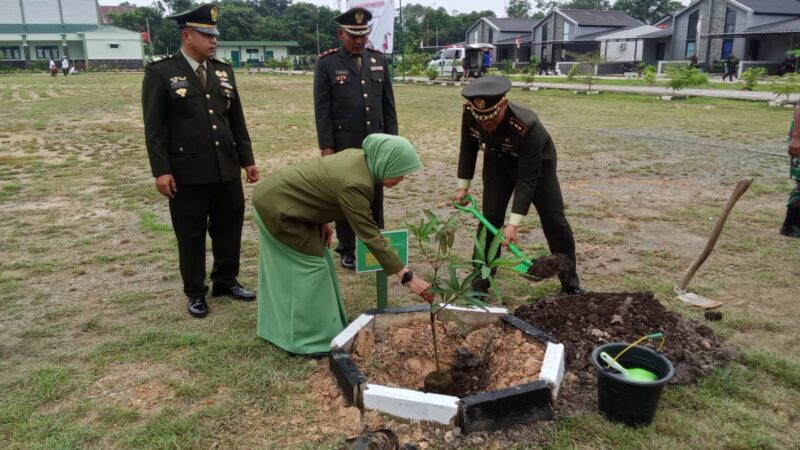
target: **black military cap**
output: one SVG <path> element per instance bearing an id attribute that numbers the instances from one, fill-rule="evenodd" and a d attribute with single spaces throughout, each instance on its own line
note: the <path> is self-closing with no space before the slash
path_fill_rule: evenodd
<path id="1" fill-rule="evenodd" d="M 505 98 L 505 94 L 511 89 L 511 83 L 507 78 L 500 76 L 485 76 L 473 81 L 462 90 L 461 95 L 471 103 L 467 108 L 477 120 L 490 120 L 497 116 Z"/>
<path id="2" fill-rule="evenodd" d="M 166 17 L 170 19 L 175 20 L 179 28 L 190 27 L 202 33 L 218 36 L 219 34 L 216 26 L 218 11 L 217 7 L 212 4 L 203 4 L 195 9 L 168 16 Z"/>
<path id="3" fill-rule="evenodd" d="M 368 23 L 372 18 L 372 13 L 367 9 L 359 7 L 354 7 L 338 16 L 333 19 L 340 24 L 340 28 L 344 29 L 348 34 L 356 36 L 361 36 L 369 34 L 369 28 Z"/>

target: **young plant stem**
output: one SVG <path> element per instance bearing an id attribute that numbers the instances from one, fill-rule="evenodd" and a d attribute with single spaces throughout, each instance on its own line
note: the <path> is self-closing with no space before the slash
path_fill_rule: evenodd
<path id="1" fill-rule="evenodd" d="M 435 318 L 436 312 L 431 311 L 430 316 L 431 332 L 432 330 L 433 341 L 434 355 L 436 371 L 439 372 L 440 370 L 440 364 L 439 360 L 437 340 L 435 326 Z"/>

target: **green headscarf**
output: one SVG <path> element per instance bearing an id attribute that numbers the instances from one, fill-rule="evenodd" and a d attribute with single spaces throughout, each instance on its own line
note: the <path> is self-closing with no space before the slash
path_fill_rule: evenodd
<path id="1" fill-rule="evenodd" d="M 383 180 L 407 175 L 421 169 L 422 165 L 415 149 L 411 143 L 402 137 L 384 134 L 371 134 L 364 139 L 362 145 L 369 171 L 375 183 L 379 183 Z"/>

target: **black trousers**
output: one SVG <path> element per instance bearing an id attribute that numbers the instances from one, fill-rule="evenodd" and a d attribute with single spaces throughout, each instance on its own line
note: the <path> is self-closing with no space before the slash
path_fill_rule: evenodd
<path id="1" fill-rule="evenodd" d="M 343 256 L 346 255 L 354 256 L 355 250 L 355 235 L 349 223 L 345 220 L 335 222 L 336 233 L 338 242 L 336 252 Z M 371 204 L 373 218 L 380 229 L 384 229 L 384 196 L 382 183 L 374 185 L 374 198 Z"/>
<path id="2" fill-rule="evenodd" d="M 564 213 L 563 199 L 556 171 L 557 162 L 553 161 L 543 161 L 541 173 L 532 202 L 540 218 L 542 229 L 552 254 L 566 254 L 573 263 L 573 269 L 560 273 L 559 278 L 564 289 L 574 288 L 581 285 L 576 269 L 576 257 L 574 236 Z M 483 215 L 502 233 L 506 211 L 515 187 L 517 178 L 517 159 L 497 157 L 487 152 L 484 159 L 483 178 L 484 187 L 483 202 Z M 488 234 L 484 253 L 487 254 L 493 237 Z M 478 226 L 478 234 L 482 232 L 482 225 Z"/>
<path id="3" fill-rule="evenodd" d="M 211 279 L 216 284 L 223 286 L 237 285 L 242 230 L 244 214 L 244 198 L 241 180 L 236 179 L 229 182 L 193 185 L 182 184 L 177 186 L 176 196 L 169 201 L 171 219 L 178 243 L 180 270 L 183 281 L 185 294 L 189 297 L 203 296 L 207 293 L 205 256 L 206 246 L 206 232 L 211 237 L 213 258 L 214 258 Z"/>

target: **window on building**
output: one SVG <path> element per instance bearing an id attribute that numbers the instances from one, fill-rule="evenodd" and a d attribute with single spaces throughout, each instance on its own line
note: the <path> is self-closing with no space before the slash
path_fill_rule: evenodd
<path id="1" fill-rule="evenodd" d="M 36 48 L 36 58 L 39 59 L 49 60 L 50 59 L 59 59 L 59 51 L 57 46 L 40 46 Z"/>
<path id="2" fill-rule="evenodd" d="M 274 59 L 274 55 L 273 51 L 269 50 L 267 50 L 264 52 L 265 60 L 270 59 Z"/>
<path id="3" fill-rule="evenodd" d="M 473 34 L 473 43 L 478 43 L 479 41 L 479 32 L 477 29 Z"/>
<path id="4" fill-rule="evenodd" d="M 695 11 L 691 13 L 688 19 L 687 32 L 687 39 L 692 41 L 696 40 L 698 32 L 697 28 L 698 28 L 699 11 Z"/>
<path id="5" fill-rule="evenodd" d="M 545 23 L 542 28 L 542 41 L 547 41 L 548 39 L 548 23 Z"/>
<path id="6" fill-rule="evenodd" d="M 485 42 L 492 43 L 493 41 L 493 29 L 489 29 L 488 32 L 488 40 Z"/>
<path id="7" fill-rule="evenodd" d="M 0 59 L 11 60 L 18 60 L 22 59 L 21 56 L 20 47 L 0 47 Z"/>
<path id="8" fill-rule="evenodd" d="M 695 43 L 696 42 L 692 41 L 691 42 L 687 42 L 686 47 L 686 51 L 685 58 L 687 59 L 691 58 L 691 56 L 695 55 Z"/>
<path id="9" fill-rule="evenodd" d="M 109 44 L 110 48 L 117 49 L 115 48 L 119 48 L 119 44 Z"/>
<path id="10" fill-rule="evenodd" d="M 735 33 L 736 18 L 737 14 L 736 10 L 731 8 L 726 8 L 725 28 L 724 33 Z"/>
<path id="11" fill-rule="evenodd" d="M 563 29 L 562 40 L 567 41 L 569 40 L 570 29 L 570 25 L 569 23 L 565 21 L 563 25 Z"/>

